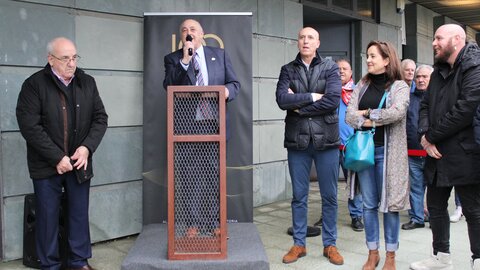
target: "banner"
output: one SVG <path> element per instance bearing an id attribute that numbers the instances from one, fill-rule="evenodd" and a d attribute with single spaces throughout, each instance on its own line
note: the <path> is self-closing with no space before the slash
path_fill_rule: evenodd
<path id="1" fill-rule="evenodd" d="M 229 125 L 231 136 L 227 144 L 227 222 L 253 222 L 252 150 L 252 25 L 252 13 L 144 13 L 144 76 L 143 111 L 143 224 L 162 223 L 167 222 L 167 176 L 166 91 L 162 86 L 165 73 L 164 62 L 164 56 L 181 48 L 180 25 L 185 19 L 193 19 L 199 21 L 204 31 L 204 37 L 206 45 L 224 48 L 231 59 L 236 74 L 241 86 L 240 92 L 236 99 L 228 104 L 229 116 Z"/>

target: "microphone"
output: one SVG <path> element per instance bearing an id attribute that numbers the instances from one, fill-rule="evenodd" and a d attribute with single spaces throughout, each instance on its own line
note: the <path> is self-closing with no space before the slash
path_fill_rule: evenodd
<path id="1" fill-rule="evenodd" d="M 192 36 L 188 34 L 186 37 L 186 41 L 191 41 L 189 42 L 193 41 L 193 40 Z M 188 55 L 191 56 L 193 55 L 193 51 L 192 48 L 189 48 L 188 51 Z"/>

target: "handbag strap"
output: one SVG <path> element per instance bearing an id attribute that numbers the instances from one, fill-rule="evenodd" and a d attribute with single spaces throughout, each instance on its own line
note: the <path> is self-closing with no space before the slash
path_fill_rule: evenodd
<path id="1" fill-rule="evenodd" d="M 388 96 L 389 92 L 385 91 L 379 104 L 378 109 L 382 109 L 381 108 L 383 105 L 385 101 L 387 96 Z M 347 138 L 347 140 L 344 146 L 343 152 L 344 150 L 345 152 L 345 149 L 348 143 L 351 139 L 353 136 L 353 134 Z M 374 126 L 371 130 L 372 133 L 375 133 L 375 128 Z"/>
<path id="2" fill-rule="evenodd" d="M 382 97 L 382 98 L 379 104 L 378 109 L 382 109 L 381 108 L 383 105 L 386 99 L 386 96 L 387 98 L 389 92 L 385 91 L 383 96 Z"/>
<path id="3" fill-rule="evenodd" d="M 383 105 L 385 101 L 387 96 L 388 96 L 389 92 L 385 91 L 379 104 L 378 109 L 382 109 L 381 108 Z M 371 129 L 374 134 L 375 132 L 375 126 Z"/>

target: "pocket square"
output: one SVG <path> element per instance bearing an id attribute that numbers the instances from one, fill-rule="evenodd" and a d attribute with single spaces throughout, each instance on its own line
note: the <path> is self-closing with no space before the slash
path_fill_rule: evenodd
<path id="1" fill-rule="evenodd" d="M 211 60 L 214 61 L 217 59 L 214 57 L 212 57 Z"/>

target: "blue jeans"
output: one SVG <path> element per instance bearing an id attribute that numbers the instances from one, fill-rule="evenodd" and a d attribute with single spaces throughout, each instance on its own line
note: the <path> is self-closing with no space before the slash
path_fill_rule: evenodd
<path id="1" fill-rule="evenodd" d="M 348 199 L 348 207 L 351 218 L 362 218 L 363 214 L 363 205 L 362 196 L 360 193 L 356 193 L 358 194 L 355 194 L 353 199 Z M 344 156 L 343 151 L 339 151 L 340 153 L 340 165 L 344 176 L 347 177 L 348 171 L 344 166 Z"/>
<path id="2" fill-rule="evenodd" d="M 292 211 L 293 233 L 294 244 L 300 246 L 306 246 L 307 217 L 308 207 L 307 203 L 308 199 L 311 165 L 312 167 L 312 160 L 315 164 L 322 202 L 322 211 L 323 215 L 322 234 L 323 246 L 336 246 L 337 230 L 336 226 L 337 220 L 337 209 L 338 211 L 337 198 L 338 164 L 339 155 L 336 148 L 319 151 L 314 149 L 311 142 L 306 150 L 298 150 L 288 149 L 288 165 L 292 183 L 293 195 L 291 205 Z"/>
<path id="3" fill-rule="evenodd" d="M 365 231 L 367 248 L 370 250 L 378 250 L 380 246 L 379 241 L 379 229 L 378 208 L 381 200 L 383 184 L 384 146 L 380 147 L 375 147 L 375 165 L 357 173 L 358 175 L 363 201 L 363 207 Z M 400 224 L 399 216 L 398 212 L 389 212 L 383 213 L 384 225 L 384 234 L 387 251 L 395 251 L 398 249 Z"/>
<path id="4" fill-rule="evenodd" d="M 416 223 L 424 224 L 424 198 L 426 183 L 425 185 L 423 174 L 423 170 L 425 161 L 425 157 L 409 157 L 409 161 L 410 187 L 410 200 L 411 208 L 408 212 L 409 214 L 410 220 Z"/>

